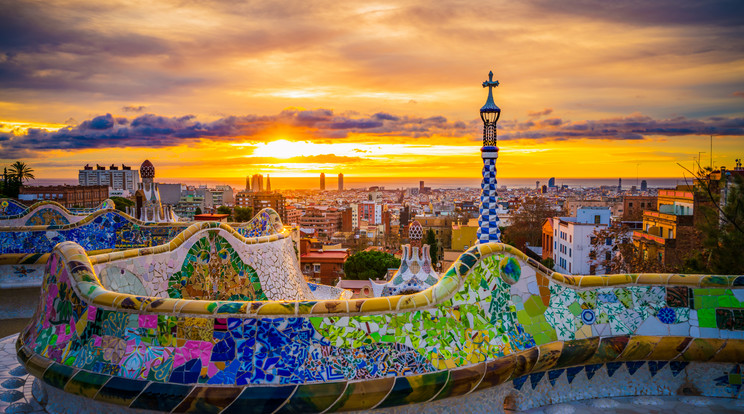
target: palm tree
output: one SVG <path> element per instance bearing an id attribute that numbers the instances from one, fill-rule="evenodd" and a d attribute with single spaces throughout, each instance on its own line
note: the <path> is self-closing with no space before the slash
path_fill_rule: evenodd
<path id="1" fill-rule="evenodd" d="M 16 178 L 21 183 L 35 178 L 33 174 L 34 170 L 26 165 L 25 162 L 17 161 L 11 165 L 9 171 L 10 175 Z"/>

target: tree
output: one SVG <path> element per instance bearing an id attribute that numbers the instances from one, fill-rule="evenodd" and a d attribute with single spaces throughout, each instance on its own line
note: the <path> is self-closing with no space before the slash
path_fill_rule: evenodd
<path id="1" fill-rule="evenodd" d="M 243 208 L 243 207 L 236 206 L 233 211 L 235 222 L 246 222 L 251 220 L 253 216 L 253 207 L 247 207 Z"/>
<path id="2" fill-rule="evenodd" d="M 197 206 L 195 210 L 194 215 L 199 215 L 203 214 L 201 208 Z"/>
<path id="3" fill-rule="evenodd" d="M 231 217 L 232 211 L 233 210 L 229 207 L 225 206 L 219 206 L 216 211 L 218 215 L 219 214 L 226 214 L 230 215 L 227 219 L 228 221 L 232 221 L 232 215 Z"/>
<path id="4" fill-rule="evenodd" d="M 26 165 L 25 163 L 20 161 L 15 161 L 10 167 L 10 174 L 22 183 L 35 178 L 33 174 L 34 170 Z"/>
<path id="5" fill-rule="evenodd" d="M 370 245 L 368 237 L 366 232 L 361 232 L 358 238 L 353 238 L 351 245 L 350 250 L 352 254 L 363 251 Z"/>
<path id="6" fill-rule="evenodd" d="M 716 274 L 744 274 L 744 261 L 740 260 L 744 249 L 744 175 L 734 175 L 731 182 L 723 175 L 720 180 L 713 179 L 711 173 L 704 179 L 698 178 L 695 189 L 696 195 L 702 201 L 696 205 L 699 219 L 695 221 L 695 225 L 702 235 L 702 250 L 693 253 L 683 265 L 685 271 L 700 271 Z M 721 200 L 721 194 L 726 194 L 725 201 Z"/>
<path id="7" fill-rule="evenodd" d="M 401 242 L 399 232 L 388 231 L 384 236 L 384 247 L 388 250 L 396 251 L 400 249 Z"/>
<path id="8" fill-rule="evenodd" d="M 127 207 L 131 207 L 135 205 L 134 201 L 130 200 L 126 198 L 116 196 L 110 197 L 113 202 L 114 202 L 115 206 L 116 209 L 120 211 L 126 212 L 127 208 Z"/>
<path id="9" fill-rule="evenodd" d="M 609 226 L 597 229 L 590 240 L 589 263 L 592 269 L 602 267 L 605 274 L 640 273 L 652 273 L 669 271 L 664 264 L 653 257 L 647 257 L 641 249 L 633 243 L 630 229 L 623 225 L 613 224 Z"/>
<path id="10" fill-rule="evenodd" d="M 434 267 L 438 263 L 439 255 L 439 247 L 435 232 L 431 229 L 429 229 L 426 234 L 424 244 L 428 244 L 430 247 L 430 252 L 431 262 Z"/>
<path id="11" fill-rule="evenodd" d="M 387 268 L 396 268 L 400 267 L 400 259 L 395 258 L 392 254 L 375 251 L 360 251 L 350 256 L 344 264 L 344 271 L 346 279 L 357 280 L 362 280 L 383 278 L 387 272 Z"/>
<path id="12" fill-rule="evenodd" d="M 510 226 L 506 227 L 502 239 L 504 242 L 512 245 L 524 251 L 527 243 L 533 246 L 540 246 L 542 242 L 542 226 L 546 218 L 554 217 L 557 213 L 556 207 L 544 198 L 540 197 L 530 197 L 522 201 L 512 214 Z"/>

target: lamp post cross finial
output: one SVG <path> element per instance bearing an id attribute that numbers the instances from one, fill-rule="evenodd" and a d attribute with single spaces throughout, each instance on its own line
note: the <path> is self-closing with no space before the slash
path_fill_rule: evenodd
<path id="1" fill-rule="evenodd" d="M 489 77 L 488 81 L 484 81 L 482 85 L 485 89 L 485 87 L 489 87 L 489 93 L 491 93 L 493 87 L 498 87 L 499 85 L 499 80 L 493 81 L 493 72 L 489 70 Z"/>

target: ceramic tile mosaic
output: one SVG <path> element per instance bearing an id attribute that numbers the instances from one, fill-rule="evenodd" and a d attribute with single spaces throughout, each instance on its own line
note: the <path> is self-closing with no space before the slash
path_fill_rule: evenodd
<path id="1" fill-rule="evenodd" d="M 60 226 L 81 221 L 88 215 L 100 210 L 111 209 L 115 208 L 113 201 L 108 199 L 95 208 L 81 209 L 68 209 L 56 202 L 52 201 L 43 201 L 27 207 L 16 200 L 4 198 L 0 200 L 0 227 L 9 227 L 20 228 L 26 226 Z"/>
<path id="2" fill-rule="evenodd" d="M 251 401 L 289 411 L 389 407 L 422 402 L 495 387 L 520 393 L 533 392 L 609 378 L 676 378 L 698 366 L 710 368 L 695 387 L 706 395 L 740 396 L 740 366 L 744 353 L 739 323 L 744 276 L 614 275 L 604 277 L 545 274 L 519 251 L 501 244 L 481 244 L 467 251 L 430 289 L 411 295 L 352 300 L 319 300 L 312 292 L 330 292 L 327 288 L 302 283 L 294 246 L 287 232 L 247 240 L 229 227 L 212 223 L 191 227 L 167 246 L 90 257 L 75 243 L 63 243 L 54 250 L 46 267 L 39 309 L 18 342 L 18 355 L 30 371 L 55 388 L 82 374 L 110 377 L 105 386 L 98 385 L 94 399 L 123 405 L 150 406 L 144 389 L 163 390 L 173 397 L 163 403 L 177 411 L 206 404 L 222 410 L 234 403 L 236 410 Z M 110 287 L 133 293 L 127 296 L 103 289 L 96 274 Z M 207 397 L 212 388 L 224 394 L 219 398 Z"/>
<path id="3" fill-rule="evenodd" d="M 374 297 L 390 296 L 420 292 L 434 285 L 439 280 L 439 276 L 432 266 L 429 249 L 430 245 L 424 245 L 420 247 L 409 245 L 403 245 L 402 257 L 400 267 L 389 281 L 384 283 L 380 283 L 370 280 Z M 420 224 L 413 222 L 419 226 L 420 229 Z"/>

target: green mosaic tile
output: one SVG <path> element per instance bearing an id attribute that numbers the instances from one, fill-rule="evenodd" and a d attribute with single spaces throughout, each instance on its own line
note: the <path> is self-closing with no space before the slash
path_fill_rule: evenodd
<path id="1" fill-rule="evenodd" d="M 580 306 L 578 302 L 573 302 L 570 306 L 569 304 L 568 309 L 574 316 L 578 316 L 581 314 L 582 310 L 581 305 Z"/>
<path id="2" fill-rule="evenodd" d="M 705 309 L 701 309 L 697 311 L 699 323 L 700 328 L 717 328 L 716 317 L 716 313 L 714 308 L 709 308 Z"/>
<path id="3" fill-rule="evenodd" d="M 543 303 L 541 298 L 538 296 L 531 296 L 525 303 L 525 309 L 530 316 L 532 317 L 543 314 L 547 308 Z"/>

